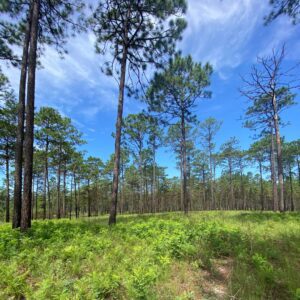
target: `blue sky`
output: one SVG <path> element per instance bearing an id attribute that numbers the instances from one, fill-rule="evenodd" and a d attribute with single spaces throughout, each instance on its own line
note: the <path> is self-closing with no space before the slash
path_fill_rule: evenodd
<path id="1" fill-rule="evenodd" d="M 221 144 L 231 136 L 237 136 L 241 143 L 242 148 L 246 148 L 251 142 L 251 132 L 243 128 L 240 120 L 247 101 L 240 96 L 238 89 L 242 84 L 240 76 L 248 73 L 251 65 L 255 62 L 257 55 L 266 55 L 274 48 L 286 43 L 287 51 L 286 64 L 294 64 L 300 61 L 300 41 L 299 36 L 300 26 L 293 26 L 287 17 L 281 17 L 267 27 L 263 25 L 263 18 L 269 10 L 268 0 L 188 0 L 188 7 L 187 18 L 188 26 L 178 47 L 185 54 L 191 54 L 196 61 L 209 62 L 214 66 L 211 89 L 213 95 L 210 100 L 201 100 L 198 105 L 197 114 L 201 121 L 211 116 L 223 121 L 223 125 L 217 137 L 217 146 Z M 74 123 L 83 133 L 87 143 L 84 147 L 89 154 L 107 160 L 114 149 L 114 142 L 111 134 L 114 130 L 115 125 L 117 102 L 117 84 L 114 79 L 102 74 L 100 68 L 106 57 L 94 54 L 94 38 L 92 33 L 86 33 L 69 41 L 67 47 L 69 54 L 62 60 L 53 48 L 46 49 L 42 62 L 43 68 L 37 71 L 36 106 L 51 106 L 56 108 L 63 114 L 72 118 Z M 281 130 L 288 140 L 299 138 L 300 118 L 300 109 L 298 105 L 284 113 L 284 119 L 291 124 Z M 173 153 L 164 149 L 160 149 L 158 162 L 162 165 L 168 167 L 168 175 L 177 175 Z M 124 114 L 139 112 L 143 107 L 141 103 L 135 100 L 126 98 Z M 13 87 L 17 90 L 19 74 L 18 70 L 3 66 L 3 70 L 8 74 Z"/>

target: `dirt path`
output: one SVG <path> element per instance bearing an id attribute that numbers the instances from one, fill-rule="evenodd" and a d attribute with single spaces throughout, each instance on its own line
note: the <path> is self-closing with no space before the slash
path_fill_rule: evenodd
<path id="1" fill-rule="evenodd" d="M 172 265 L 170 275 L 165 282 L 157 287 L 157 298 L 164 300 L 215 300 L 234 299 L 230 294 L 228 287 L 231 276 L 233 263 L 231 259 L 220 259 L 212 261 L 211 269 L 208 270 L 201 268 L 195 264 L 191 264 L 187 262 L 177 262 L 176 264 Z"/>

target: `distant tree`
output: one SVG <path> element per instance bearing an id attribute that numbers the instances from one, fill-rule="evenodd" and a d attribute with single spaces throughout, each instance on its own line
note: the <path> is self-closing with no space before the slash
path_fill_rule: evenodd
<path id="1" fill-rule="evenodd" d="M 0 93 L 0 103 L 2 104 L 0 108 L 0 160 L 4 160 L 5 164 L 6 192 L 6 222 L 10 222 L 10 163 L 14 157 L 14 151 L 16 136 L 15 134 L 16 130 L 16 120 L 17 105 L 13 91 L 7 89 Z"/>
<path id="2" fill-rule="evenodd" d="M 140 212 L 142 212 L 143 204 L 143 199 L 144 175 L 143 168 L 145 160 L 145 138 L 148 133 L 149 128 L 149 124 L 148 119 L 144 114 L 140 113 L 141 114 L 131 114 L 127 116 L 124 120 L 123 124 L 124 128 L 124 137 L 128 146 L 136 161 L 138 165 L 139 175 L 139 190 L 140 198 L 139 202 Z"/>
<path id="3" fill-rule="evenodd" d="M 298 146 L 296 142 L 292 141 L 293 142 L 287 142 L 283 143 L 283 163 L 286 170 L 287 176 L 289 180 L 290 198 L 290 208 L 293 212 L 295 209 L 295 203 L 294 188 L 293 183 L 294 171 L 293 171 L 295 164 L 296 166 L 296 161 L 299 154 Z M 287 204 L 286 207 L 287 209 Z"/>
<path id="4" fill-rule="evenodd" d="M 207 119 L 200 123 L 199 130 L 199 134 L 201 138 L 201 142 L 205 150 L 208 151 L 209 156 L 210 184 L 211 202 L 212 208 L 215 208 L 214 187 L 214 166 L 215 164 L 214 159 L 213 152 L 215 148 L 215 144 L 214 139 L 222 124 L 223 123 L 219 121 L 214 118 L 211 117 Z"/>
<path id="5" fill-rule="evenodd" d="M 73 178 L 72 178 L 74 185 L 74 196 L 75 210 L 75 214 L 76 218 L 79 218 L 80 212 L 80 185 L 81 179 L 83 176 L 82 172 L 84 169 L 84 162 L 83 153 L 81 152 L 73 151 L 72 153 L 70 166 L 71 172 Z M 70 206 L 70 217 L 72 213 L 72 206 Z"/>
<path id="6" fill-rule="evenodd" d="M 48 194 L 48 219 L 51 213 L 50 209 L 51 205 L 50 201 L 49 182 L 49 153 L 53 148 L 56 141 L 56 134 L 59 133 L 59 124 L 63 121 L 58 111 L 52 108 L 48 107 L 42 107 L 39 111 L 36 116 L 36 131 L 35 135 L 37 142 L 38 146 L 43 150 L 44 154 L 44 167 L 43 190 L 43 218 L 46 219 L 46 199 Z M 47 194 L 47 186 L 48 188 L 48 192 Z"/>
<path id="7" fill-rule="evenodd" d="M 268 24 L 274 20 L 278 17 L 282 15 L 287 15 L 291 18 L 294 25 L 298 24 L 300 20 L 299 15 L 300 17 L 300 1 L 298 0 L 270 0 L 269 2 L 272 9 L 268 16 L 265 17 L 265 23 Z"/>
<path id="8" fill-rule="evenodd" d="M 220 150 L 221 151 L 220 155 L 223 161 L 223 163 L 226 167 L 226 171 L 228 172 L 229 180 L 229 184 L 230 198 L 228 203 L 228 207 L 233 207 L 237 209 L 237 203 L 235 197 L 233 180 L 233 176 L 235 171 L 237 167 L 237 161 L 239 146 L 239 142 L 236 137 L 232 137 L 227 141 L 221 145 Z"/>
<path id="9" fill-rule="evenodd" d="M 136 1 L 127 0 L 123 1 L 113 0 L 100 1 L 100 2 L 94 13 L 92 20 L 92 26 L 97 38 L 96 45 L 96 51 L 101 52 L 109 45 L 111 51 L 112 57 L 111 63 L 106 64 L 106 74 L 111 75 L 116 74 L 119 81 L 119 90 L 117 120 L 116 124 L 115 147 L 112 201 L 109 220 L 109 224 L 116 224 L 118 188 L 120 163 L 120 151 L 123 111 L 124 93 L 125 85 L 129 86 L 128 81 L 126 84 L 126 72 L 130 78 L 132 73 L 137 76 L 137 82 L 141 82 L 142 75 L 149 63 L 157 66 L 161 66 L 162 58 L 168 53 L 173 53 L 175 49 L 175 41 L 180 38 L 182 32 L 186 25 L 185 21 L 177 16 L 185 12 L 186 8 L 185 0 L 167 1 L 163 1 L 159 0 L 151 1 L 146 0 Z M 116 61 L 121 70 L 115 68 Z M 104 46 L 102 50 L 100 46 Z"/>
<path id="10" fill-rule="evenodd" d="M 88 202 L 88 217 L 91 217 L 92 213 L 91 212 L 92 199 L 91 194 L 91 185 L 92 183 L 97 181 L 99 178 L 100 169 L 103 167 L 103 163 L 101 159 L 94 157 L 90 156 L 85 160 L 84 164 L 85 170 L 84 174 L 87 181 Z"/>
<path id="11" fill-rule="evenodd" d="M 152 212 L 156 212 L 157 203 L 156 194 L 157 190 L 156 177 L 156 153 L 158 148 L 162 145 L 163 141 L 163 129 L 158 118 L 152 116 L 148 116 L 149 125 L 148 130 L 149 137 L 148 142 L 149 147 L 150 145 L 150 150 L 152 154 L 152 201 L 151 208 Z"/>
<path id="12" fill-rule="evenodd" d="M 248 127 L 257 128 L 262 128 L 264 132 L 269 131 L 272 135 L 275 130 L 277 155 L 278 173 L 279 185 L 280 189 L 279 206 L 280 211 L 284 211 L 284 191 L 281 141 L 280 134 L 280 113 L 285 109 L 293 105 L 295 96 L 291 92 L 294 87 L 292 82 L 296 79 L 291 79 L 292 74 L 290 72 L 281 70 L 285 54 L 285 49 L 283 46 L 280 52 L 276 52 L 273 50 L 271 55 L 257 59 L 257 65 L 253 65 L 249 79 L 244 77 L 245 88 L 241 90 L 242 94 L 250 100 L 251 105 L 249 105 L 246 112 L 247 124 Z"/>
<path id="13" fill-rule="evenodd" d="M 264 210 L 265 208 L 265 204 L 264 200 L 265 194 L 264 196 L 263 175 L 263 166 L 264 162 L 268 159 L 268 151 L 270 147 L 270 143 L 269 139 L 265 138 L 258 141 L 250 145 L 250 147 L 248 151 L 248 156 L 250 160 L 258 164 L 259 169 L 260 181 L 260 195 L 261 209 Z"/>
<path id="14" fill-rule="evenodd" d="M 193 168 L 192 170 L 195 175 L 199 178 L 199 183 L 201 186 L 201 188 L 199 188 L 200 194 L 199 192 L 199 197 L 202 201 L 202 209 L 208 209 L 210 205 L 207 205 L 206 192 L 206 183 L 207 179 L 210 175 L 209 160 L 209 156 L 204 151 L 196 150 L 195 150 L 192 163 Z"/>
<path id="15" fill-rule="evenodd" d="M 186 127 L 189 123 L 193 123 L 195 119 L 193 112 L 196 106 L 196 101 L 202 98 L 206 98 L 210 97 L 210 93 L 204 89 L 210 84 L 210 76 L 212 73 L 212 67 L 208 64 L 203 66 L 199 63 L 193 62 L 191 56 L 183 57 L 176 55 L 169 63 L 162 72 L 156 73 L 151 81 L 147 94 L 147 100 L 150 110 L 165 116 L 167 122 L 173 119 L 176 119 L 180 121 L 182 156 L 183 176 L 183 192 L 184 210 L 186 214 L 188 212 L 187 189 L 187 166 L 186 143 Z"/>
<path id="16" fill-rule="evenodd" d="M 184 203 L 183 180 L 183 147 L 182 140 L 181 125 L 180 121 L 170 125 L 168 129 L 167 135 L 166 135 L 164 140 L 164 144 L 172 149 L 176 156 L 177 162 L 178 160 L 177 166 L 180 171 L 181 193 L 180 201 L 181 201 L 179 206 L 181 210 L 184 210 Z M 185 132 L 186 134 L 186 152 L 187 162 L 191 157 L 195 149 L 196 131 L 190 124 L 186 124 Z M 187 175 L 188 173 L 188 163 L 187 165 Z"/>

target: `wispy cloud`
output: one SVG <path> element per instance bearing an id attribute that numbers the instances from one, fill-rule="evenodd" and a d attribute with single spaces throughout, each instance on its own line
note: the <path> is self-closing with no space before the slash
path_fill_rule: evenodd
<path id="1" fill-rule="evenodd" d="M 292 36 L 296 34 L 297 28 L 289 25 L 290 21 L 285 18 L 280 18 L 276 21 L 267 27 L 263 25 L 263 17 L 268 14 L 270 7 L 268 1 L 254 0 L 228 0 L 224 1 L 218 0 L 188 0 L 189 7 L 187 16 L 188 26 L 180 46 L 185 53 L 192 54 L 195 58 L 204 62 L 208 61 L 212 64 L 220 79 L 227 80 L 230 76 L 232 72 L 230 70 L 237 68 L 243 63 L 253 59 L 259 54 L 279 45 Z"/>

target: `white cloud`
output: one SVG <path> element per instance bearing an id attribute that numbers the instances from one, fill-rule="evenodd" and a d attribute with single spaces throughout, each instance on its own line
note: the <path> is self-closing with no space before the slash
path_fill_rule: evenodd
<path id="1" fill-rule="evenodd" d="M 297 27 L 290 25 L 290 20 L 284 18 L 280 18 L 267 27 L 263 25 L 263 17 L 268 14 L 270 8 L 267 1 L 255 0 L 195 0 L 188 0 L 189 7 L 187 15 L 188 27 L 184 34 L 180 47 L 183 49 L 184 53 L 192 54 L 194 58 L 204 62 L 208 61 L 211 63 L 221 79 L 226 80 L 232 75 L 230 69 L 234 69 L 244 63 L 254 59 L 257 55 L 265 51 L 271 47 L 277 46 L 296 33 Z M 259 48 L 258 52 L 253 52 L 253 49 Z"/>

